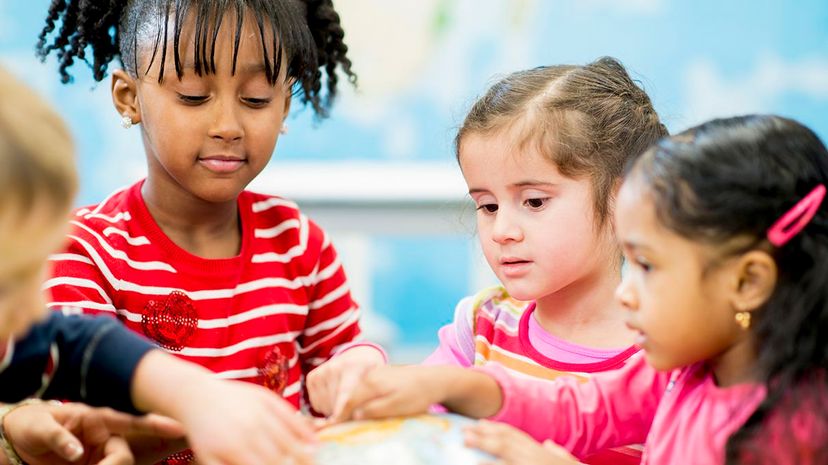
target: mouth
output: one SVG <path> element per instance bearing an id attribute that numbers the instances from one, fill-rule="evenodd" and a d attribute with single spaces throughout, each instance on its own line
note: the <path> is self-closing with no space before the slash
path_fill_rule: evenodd
<path id="1" fill-rule="evenodd" d="M 645 333 L 640 329 L 636 326 L 631 324 L 629 321 L 625 323 L 626 327 L 637 334 L 633 343 L 639 347 L 643 348 L 647 341 L 647 337 Z"/>
<path id="2" fill-rule="evenodd" d="M 212 155 L 214 156 L 199 157 L 197 162 L 209 170 L 218 173 L 231 173 L 238 170 L 248 161 L 243 157 L 224 155 Z"/>
<path id="3" fill-rule="evenodd" d="M 500 259 L 500 266 L 506 276 L 513 277 L 524 274 L 529 268 L 529 264 L 533 263 L 529 260 L 520 259 L 520 258 L 505 257 Z"/>

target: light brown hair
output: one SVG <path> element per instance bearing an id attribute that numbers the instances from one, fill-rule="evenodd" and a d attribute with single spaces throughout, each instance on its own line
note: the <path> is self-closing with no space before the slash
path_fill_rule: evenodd
<path id="1" fill-rule="evenodd" d="M 65 215 L 71 207 L 77 187 L 77 179 L 72 138 L 63 121 L 55 110 L 23 83 L 6 71 L 0 68 L 0 212 L 4 215 L 14 212 L 22 220 L 37 205 L 45 201 L 50 210 L 54 212 L 58 221 L 65 221 Z"/>
<path id="2" fill-rule="evenodd" d="M 603 225 L 611 213 L 610 202 L 614 187 L 622 175 L 625 165 L 662 137 L 668 134 L 666 127 L 662 124 L 648 96 L 630 77 L 627 71 L 619 61 L 610 57 L 604 57 L 586 65 L 561 65 L 540 67 L 510 74 L 492 86 L 472 107 L 461 126 L 455 140 L 456 154 L 459 160 L 463 139 L 468 134 L 490 134 L 508 129 L 517 129 L 517 145 L 523 149 L 529 144 L 536 144 L 535 148 L 552 161 L 563 175 L 570 177 L 589 176 L 592 182 L 595 212 L 599 225 Z"/>

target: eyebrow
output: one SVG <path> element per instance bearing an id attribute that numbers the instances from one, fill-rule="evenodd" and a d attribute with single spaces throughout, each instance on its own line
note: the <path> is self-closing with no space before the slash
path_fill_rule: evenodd
<path id="1" fill-rule="evenodd" d="M 553 188 L 557 187 L 557 184 L 543 181 L 529 179 L 529 180 L 520 181 L 516 183 L 511 184 L 508 186 L 512 188 L 535 187 Z M 488 192 L 488 189 L 477 188 L 473 188 L 469 190 L 469 194 L 473 194 L 477 193 Z"/>
<path id="2" fill-rule="evenodd" d="M 652 248 L 646 245 L 632 241 L 621 241 L 621 246 L 626 249 L 637 250 L 652 251 Z"/>

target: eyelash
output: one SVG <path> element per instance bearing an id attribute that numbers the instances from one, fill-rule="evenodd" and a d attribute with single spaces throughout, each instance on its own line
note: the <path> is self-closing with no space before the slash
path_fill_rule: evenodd
<path id="1" fill-rule="evenodd" d="M 646 273 L 652 270 L 652 265 L 640 258 L 635 258 L 634 260 L 634 264 Z"/>
<path id="2" fill-rule="evenodd" d="M 548 197 L 545 197 L 541 198 L 531 198 L 524 201 L 523 203 L 530 208 L 535 209 L 539 209 L 543 207 L 549 199 Z M 530 204 L 533 202 L 540 202 L 540 205 L 534 206 Z"/>
<path id="3" fill-rule="evenodd" d="M 195 106 L 204 103 L 208 98 L 208 96 L 194 96 L 190 95 L 178 94 L 178 98 L 185 104 Z M 251 107 L 256 108 L 260 108 L 268 105 L 273 100 L 269 99 L 249 98 L 243 98 L 242 100 Z"/>

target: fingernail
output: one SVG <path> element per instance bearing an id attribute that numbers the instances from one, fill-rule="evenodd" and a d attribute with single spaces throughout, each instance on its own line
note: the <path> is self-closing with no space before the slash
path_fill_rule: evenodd
<path id="1" fill-rule="evenodd" d="M 64 446 L 64 453 L 67 458 L 71 461 L 76 460 L 81 457 L 83 453 L 83 449 L 81 445 L 73 442 L 70 442 Z"/>

